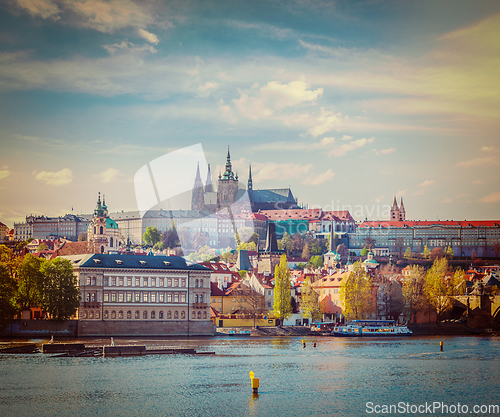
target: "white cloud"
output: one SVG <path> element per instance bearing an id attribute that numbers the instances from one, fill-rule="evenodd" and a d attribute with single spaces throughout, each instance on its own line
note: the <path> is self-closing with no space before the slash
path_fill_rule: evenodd
<path id="1" fill-rule="evenodd" d="M 328 154 L 328 156 L 338 157 L 343 156 L 348 152 L 365 146 L 366 144 L 374 142 L 374 138 L 366 139 L 367 138 L 364 138 L 356 140 L 349 142 L 351 143 L 340 145 L 342 146 L 332 149 Z"/>
<path id="2" fill-rule="evenodd" d="M 452 201 L 452 199 L 448 197 L 444 199 L 443 198 L 442 203 L 451 203 Z"/>
<path id="3" fill-rule="evenodd" d="M 335 174 L 332 169 L 329 169 L 324 173 L 316 175 L 311 175 L 301 181 L 301 184 L 314 185 L 318 185 L 322 184 L 327 181 L 331 180 Z"/>
<path id="4" fill-rule="evenodd" d="M 343 136 L 341 139 L 341 140 L 345 141 L 353 139 L 352 138 L 352 136 L 344 135 Z"/>
<path id="5" fill-rule="evenodd" d="M 207 81 L 204 85 L 200 85 L 198 88 L 200 91 L 205 92 L 208 90 L 213 89 L 215 89 L 220 85 L 216 82 Z"/>
<path id="6" fill-rule="evenodd" d="M 316 124 L 307 131 L 313 136 L 316 137 L 330 131 L 334 129 L 339 129 L 342 122 L 341 113 L 334 113 L 333 111 L 329 111 L 322 107 L 320 115 L 315 118 L 314 124 Z"/>
<path id="7" fill-rule="evenodd" d="M 417 195 L 423 195 L 428 187 L 436 183 L 436 181 L 434 180 L 425 180 L 419 184 L 419 189 L 412 194 Z"/>
<path id="8" fill-rule="evenodd" d="M 11 171 L 7 170 L 6 170 L 1 170 L 0 173 L 0 180 L 8 177 L 9 175 L 10 177 Z"/>
<path id="9" fill-rule="evenodd" d="M 480 150 L 484 152 L 491 152 L 495 150 L 495 148 L 493 147 L 482 146 Z"/>
<path id="10" fill-rule="evenodd" d="M 157 50 L 153 46 L 146 44 L 142 46 L 138 46 L 130 42 L 126 41 L 120 41 L 122 42 L 109 45 L 103 45 L 103 47 L 106 51 L 112 55 L 118 51 L 125 51 L 129 53 L 133 53 L 147 51 L 151 52 L 153 54 L 157 53 Z"/>
<path id="11" fill-rule="evenodd" d="M 391 148 L 389 149 L 383 149 L 379 151 L 375 149 L 374 148 L 375 155 L 380 155 L 380 154 L 384 155 L 386 154 L 390 154 L 396 151 L 396 148 Z"/>
<path id="12" fill-rule="evenodd" d="M 108 168 L 108 169 L 100 173 L 93 176 L 95 178 L 104 183 L 108 183 L 113 181 L 119 178 L 122 174 L 117 169 L 113 168 Z"/>
<path id="13" fill-rule="evenodd" d="M 467 168 L 472 167 L 489 165 L 493 165 L 498 163 L 498 161 L 497 157 L 493 156 L 494 157 L 477 157 L 473 159 L 465 161 L 460 162 L 455 165 L 457 167 L 462 167 Z"/>
<path id="14" fill-rule="evenodd" d="M 481 202 L 492 203 L 499 202 L 500 200 L 500 192 L 493 192 L 488 195 L 478 200 Z"/>
<path id="15" fill-rule="evenodd" d="M 17 0 L 18 5 L 32 16 L 37 17 L 39 16 L 44 19 L 50 18 L 59 19 L 60 10 L 56 4 L 51 0 Z"/>
<path id="16" fill-rule="evenodd" d="M 474 180 L 476 181 L 472 181 L 472 184 L 477 185 L 482 184 L 485 182 L 481 180 Z"/>
<path id="17" fill-rule="evenodd" d="M 67 168 L 65 168 L 57 172 L 52 172 L 42 171 L 35 175 L 35 179 L 43 181 L 48 185 L 52 185 L 57 186 L 65 185 L 71 183 L 73 178 L 73 174 L 71 170 Z"/>
<path id="18" fill-rule="evenodd" d="M 140 37 L 144 39 L 148 42 L 152 44 L 158 44 L 159 42 L 158 36 L 145 30 L 141 28 L 140 28 L 136 30 L 138 31 L 137 32 Z"/>
<path id="19" fill-rule="evenodd" d="M 278 81 L 271 81 L 259 89 L 250 96 L 247 93 L 241 92 L 240 98 L 233 100 L 236 107 L 242 115 L 256 121 L 263 118 L 269 118 L 278 111 L 304 103 L 313 102 L 323 94 L 323 88 L 319 88 L 315 90 L 308 90 L 309 85 L 301 78 L 301 79 L 284 84 Z"/>
<path id="20" fill-rule="evenodd" d="M 312 164 L 303 165 L 299 163 L 298 164 L 288 163 L 279 163 L 272 162 L 268 163 L 260 163 L 252 164 L 252 177 L 254 182 L 258 183 L 267 180 L 271 178 L 275 180 L 285 180 L 289 179 L 300 178 L 307 174 L 312 167 Z"/>
<path id="21" fill-rule="evenodd" d="M 306 151 L 323 149 L 331 147 L 331 145 L 335 143 L 335 137 L 324 137 L 318 142 L 298 142 L 284 141 L 270 142 L 258 145 L 252 148 L 258 150 L 278 150 L 289 151 L 306 150 Z"/>

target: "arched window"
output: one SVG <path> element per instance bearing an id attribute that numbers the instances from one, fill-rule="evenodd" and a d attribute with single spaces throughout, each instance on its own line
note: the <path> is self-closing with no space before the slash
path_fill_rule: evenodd
<path id="1" fill-rule="evenodd" d="M 101 254 L 105 253 L 104 252 L 104 246 L 101 246 Z"/>
<path id="2" fill-rule="evenodd" d="M 163 311 L 160 311 L 159 314 L 159 319 L 163 319 L 164 317 Z"/>
<path id="3" fill-rule="evenodd" d="M 155 311 L 152 311 L 151 314 L 151 319 L 155 319 Z"/>
<path id="4" fill-rule="evenodd" d="M 172 317 L 171 311 L 167 311 L 167 319 L 171 319 Z"/>
<path id="5" fill-rule="evenodd" d="M 110 247 L 113 247 L 113 237 L 111 237 L 110 240 Z"/>
<path id="6" fill-rule="evenodd" d="M 100 233 L 102 236 L 103 232 L 103 226 L 100 226 Z"/>
<path id="7" fill-rule="evenodd" d="M 143 319 L 147 319 L 148 318 L 147 311 L 143 311 Z"/>
<path id="8" fill-rule="evenodd" d="M 182 311 L 181 314 L 181 319 L 185 319 L 186 318 L 186 314 L 185 311 Z"/>
<path id="9" fill-rule="evenodd" d="M 89 319 L 93 319 L 94 317 L 93 313 L 94 312 L 90 311 L 88 317 Z"/>
<path id="10" fill-rule="evenodd" d="M 119 319 L 123 319 L 123 311 L 119 311 L 118 316 Z"/>
<path id="11" fill-rule="evenodd" d="M 117 312 L 113 311 L 111 313 L 111 319 L 116 319 L 116 313 Z"/>
<path id="12" fill-rule="evenodd" d="M 196 314 L 193 310 L 192 315 L 192 319 L 195 319 L 196 318 Z"/>
<path id="13" fill-rule="evenodd" d="M 98 309 L 95 313 L 95 319 L 99 319 L 100 317 L 100 315 Z"/>
<path id="14" fill-rule="evenodd" d="M 104 312 L 104 319 L 108 319 L 109 315 L 107 310 L 105 311 Z"/>
<path id="15" fill-rule="evenodd" d="M 140 317 L 140 312 L 139 311 L 135 311 L 135 319 L 139 319 Z"/>
<path id="16" fill-rule="evenodd" d="M 86 302 L 90 302 L 90 293 L 87 293 L 86 296 Z"/>
<path id="17" fill-rule="evenodd" d="M 196 293 L 195 298 L 195 303 L 198 303 L 198 296 Z"/>
<path id="18" fill-rule="evenodd" d="M 94 225 L 94 234 L 96 234 L 96 227 Z"/>
<path id="19" fill-rule="evenodd" d="M 203 294 L 200 294 L 199 298 L 199 302 L 202 303 L 203 303 Z"/>
<path id="20" fill-rule="evenodd" d="M 200 319 L 201 319 L 201 314 L 200 310 L 197 314 L 197 318 Z"/>
<path id="21" fill-rule="evenodd" d="M 127 319 L 131 319 L 132 318 L 132 314 L 131 311 L 127 311 Z"/>
<path id="22" fill-rule="evenodd" d="M 203 316 L 204 319 L 207 319 L 207 313 L 208 312 L 204 311 Z"/>
<path id="23" fill-rule="evenodd" d="M 178 311 L 175 311 L 174 314 L 174 319 L 178 319 Z"/>
<path id="24" fill-rule="evenodd" d="M 86 312 L 84 312 L 86 311 L 82 312 L 82 318 L 85 319 L 86 317 Z"/>
<path id="25" fill-rule="evenodd" d="M 199 287 L 203 287 L 203 281 L 201 278 L 199 281 Z"/>
<path id="26" fill-rule="evenodd" d="M 195 288 L 198 287 L 198 279 L 196 279 L 195 282 Z"/>

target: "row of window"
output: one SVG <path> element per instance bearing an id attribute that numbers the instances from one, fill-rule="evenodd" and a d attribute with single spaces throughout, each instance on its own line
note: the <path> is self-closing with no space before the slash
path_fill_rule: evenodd
<path id="1" fill-rule="evenodd" d="M 134 277 L 136 278 L 128 277 L 104 277 L 104 286 L 133 286 L 132 283 L 136 287 L 157 287 L 155 286 L 164 287 L 186 287 L 186 278 L 146 278 Z M 97 286 L 97 281 L 96 277 L 86 277 L 86 285 L 91 286 Z M 196 279 L 194 283 L 195 288 L 203 287 L 204 285 L 203 279 Z"/>
<path id="2" fill-rule="evenodd" d="M 103 316 L 104 319 L 123 319 L 125 318 L 130 320 L 133 316 L 135 320 L 136 319 L 140 319 L 141 315 L 140 311 L 136 310 L 134 314 L 130 310 L 126 312 L 126 316 L 122 310 L 117 312 L 113 309 L 110 313 L 105 309 Z M 173 311 L 168 310 L 166 313 L 166 319 L 186 319 L 186 311 L 177 312 L 179 311 Z M 200 311 L 197 312 L 193 311 L 191 315 L 191 319 L 207 319 L 207 311 L 202 312 Z M 88 313 L 84 312 L 82 314 L 82 318 L 95 319 L 99 319 L 99 311 L 94 312 L 90 310 Z M 142 319 L 156 319 L 156 312 L 152 311 L 148 313 L 145 309 L 142 313 Z M 159 310 L 158 315 L 158 319 L 164 319 L 164 312 Z"/>
<path id="3" fill-rule="evenodd" d="M 134 292 L 104 292 L 103 297 L 103 302 L 149 302 L 154 303 L 158 302 L 161 303 L 165 302 L 170 303 L 186 303 L 186 292 L 160 292 L 136 291 Z M 203 302 L 203 294 L 195 295 L 195 302 Z M 96 301 L 91 298 L 95 297 L 95 293 L 87 294 L 88 301 Z"/>

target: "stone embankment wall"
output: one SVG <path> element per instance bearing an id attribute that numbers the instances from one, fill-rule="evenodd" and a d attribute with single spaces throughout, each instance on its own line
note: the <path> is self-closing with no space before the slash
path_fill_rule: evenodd
<path id="1" fill-rule="evenodd" d="M 62 323 L 58 323 L 50 320 L 12 320 L 10 324 L 6 325 L 3 329 L 0 330 L 0 337 L 9 337 L 7 338 L 16 337 L 49 337 L 53 335 L 61 337 L 76 337 L 78 330 L 78 320 L 70 320 Z"/>

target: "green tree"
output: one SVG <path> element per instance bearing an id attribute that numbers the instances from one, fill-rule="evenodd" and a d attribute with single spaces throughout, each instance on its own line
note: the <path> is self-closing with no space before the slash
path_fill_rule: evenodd
<path id="1" fill-rule="evenodd" d="M 306 243 L 303 248 L 302 254 L 302 258 L 304 258 L 308 260 L 310 260 L 311 256 L 310 244 L 308 243 Z"/>
<path id="2" fill-rule="evenodd" d="M 304 269 L 306 265 L 303 263 L 299 263 L 296 265 L 296 269 L 299 270 L 304 270 Z"/>
<path id="3" fill-rule="evenodd" d="M 446 277 L 450 272 L 448 266 L 448 261 L 444 258 L 436 258 L 431 268 L 427 272 L 425 282 L 425 291 L 427 298 L 436 311 L 439 319 L 443 313 L 451 308 L 450 290 L 446 282 Z"/>
<path id="4" fill-rule="evenodd" d="M 87 232 L 82 232 L 78 237 L 78 242 L 86 241 L 88 240 L 87 237 Z"/>
<path id="5" fill-rule="evenodd" d="M 300 306 L 302 311 L 305 318 L 311 318 L 312 321 L 316 321 L 321 318 L 322 312 L 320 306 L 318 293 L 313 289 L 311 281 L 309 275 L 305 280 L 301 292 L 301 301 Z"/>
<path id="6" fill-rule="evenodd" d="M 354 262 L 353 269 L 347 278 L 342 281 L 339 292 L 340 299 L 343 306 L 343 313 L 348 320 L 359 319 L 363 319 L 367 317 L 371 314 L 373 309 L 372 296 L 372 282 L 371 278 L 366 272 L 361 261 Z"/>
<path id="7" fill-rule="evenodd" d="M 37 250 L 40 252 L 44 250 L 45 250 L 49 249 L 48 245 L 46 243 L 42 243 L 38 246 Z"/>
<path id="8" fill-rule="evenodd" d="M 216 258 L 217 258 L 216 250 L 207 245 L 201 247 L 195 252 L 190 253 L 187 258 L 189 261 L 196 262 L 204 262 L 212 260 Z"/>
<path id="9" fill-rule="evenodd" d="M 162 236 L 161 234 L 156 227 L 148 226 L 145 233 L 143 235 L 143 240 L 146 244 L 154 246 L 157 243 L 161 240 Z"/>
<path id="10" fill-rule="evenodd" d="M 312 256 L 310 259 L 310 263 L 316 268 L 322 268 L 324 264 L 323 259 L 323 257 L 319 255 L 315 255 L 317 256 Z"/>
<path id="11" fill-rule="evenodd" d="M 283 320 L 288 318 L 293 313 L 291 302 L 291 293 L 290 272 L 287 266 L 287 259 L 285 254 L 283 254 L 280 259 L 280 263 L 276 265 L 274 277 L 275 281 L 273 311 L 274 315 L 283 322 Z"/>
<path id="12" fill-rule="evenodd" d="M 44 283 L 44 276 L 41 270 L 41 268 L 45 261 L 44 259 L 35 257 L 28 253 L 24 258 L 17 272 L 18 286 L 17 301 L 21 309 L 28 309 L 31 307 L 40 305 L 40 298 Z"/>
<path id="13" fill-rule="evenodd" d="M 44 284 L 41 292 L 40 303 L 42 309 L 50 315 L 51 319 L 60 322 L 67 320 L 77 311 L 81 299 L 79 290 L 77 280 L 73 272 L 73 267 L 68 259 L 56 258 L 45 262 L 41 267 L 41 271 L 44 275 Z"/>
<path id="14" fill-rule="evenodd" d="M 425 285 L 425 276 L 424 267 L 417 265 L 412 265 L 411 267 L 410 274 L 404 279 L 402 291 L 405 302 L 405 307 L 404 309 L 405 317 L 409 318 L 415 321 L 415 314 L 422 309 L 425 304 L 426 298 L 424 289 Z"/>
<path id="15" fill-rule="evenodd" d="M 291 253 L 293 249 L 293 242 L 291 236 L 286 232 L 285 232 L 281 240 L 282 245 L 288 256 L 290 256 Z"/>
<path id="16" fill-rule="evenodd" d="M 367 247 L 365 246 L 364 246 L 360 253 L 360 256 L 365 257 L 368 255 L 369 251 Z"/>
<path id="17" fill-rule="evenodd" d="M 4 327 L 11 319 L 13 319 L 18 310 L 17 309 L 15 300 L 16 290 L 16 283 L 14 279 L 10 276 L 8 267 L 2 262 L 0 262 L 0 328 Z"/>
<path id="18" fill-rule="evenodd" d="M 430 251 L 427 245 L 426 246 L 425 244 L 424 249 L 422 253 L 422 256 L 425 258 L 429 258 L 430 254 Z"/>
<path id="19" fill-rule="evenodd" d="M 412 257 L 412 252 L 410 247 L 407 247 L 407 248 L 403 256 L 406 259 L 411 259 Z"/>

